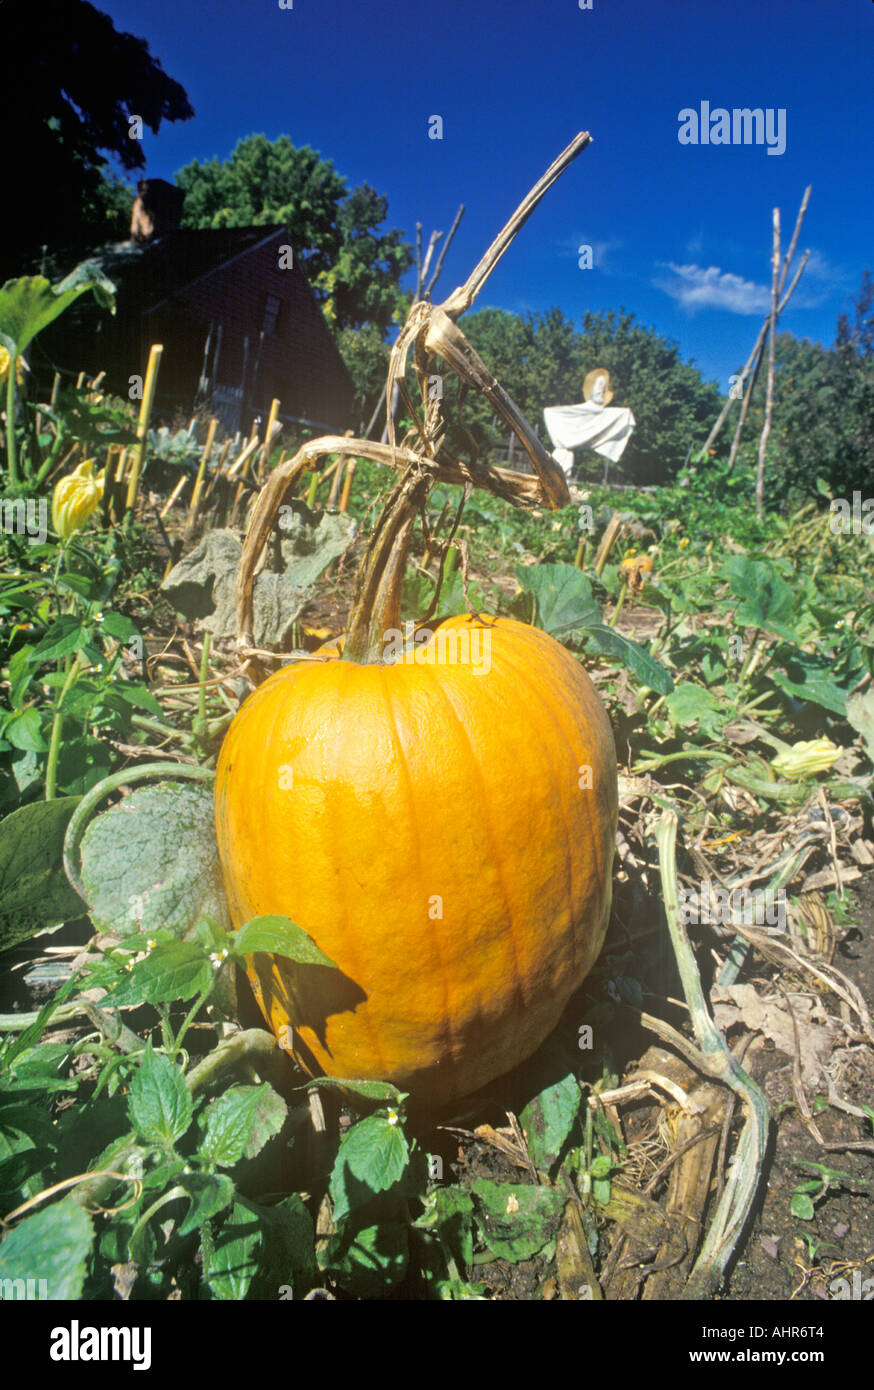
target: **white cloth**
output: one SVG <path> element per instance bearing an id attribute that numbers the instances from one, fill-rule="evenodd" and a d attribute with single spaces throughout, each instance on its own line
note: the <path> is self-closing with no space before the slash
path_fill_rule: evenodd
<path id="1" fill-rule="evenodd" d="M 592 400 L 578 405 L 546 408 L 543 413 L 546 427 L 554 447 L 553 457 L 569 476 L 573 463 L 573 449 L 585 445 L 614 462 L 619 462 L 637 422 L 630 407 L 597 406 Z"/>

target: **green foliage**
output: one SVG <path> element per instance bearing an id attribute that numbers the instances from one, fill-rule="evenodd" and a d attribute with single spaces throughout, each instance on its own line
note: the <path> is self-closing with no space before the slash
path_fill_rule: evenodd
<path id="1" fill-rule="evenodd" d="M 339 329 L 374 324 L 381 338 L 396 316 L 403 299 L 398 282 L 413 262 L 413 252 L 397 229 L 380 230 L 388 212 L 387 199 L 365 183 L 348 192 L 347 183 L 331 163 L 308 146 L 295 147 L 286 135 L 271 142 L 262 133 L 240 140 L 227 161 L 192 162 L 176 173 L 176 182 L 185 192 L 184 227 L 287 226 L 297 259 L 319 299 L 328 322 Z"/>

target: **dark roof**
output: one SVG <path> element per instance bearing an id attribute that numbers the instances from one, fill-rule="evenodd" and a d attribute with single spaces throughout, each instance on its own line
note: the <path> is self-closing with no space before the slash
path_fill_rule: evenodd
<path id="1" fill-rule="evenodd" d="M 258 226 L 240 228 L 176 230 L 147 242 L 131 241 L 107 244 L 83 254 L 81 248 L 70 262 L 63 251 L 55 251 L 53 259 L 67 273 L 82 260 L 98 262 L 105 275 L 117 286 L 119 305 L 129 298 L 136 302 L 140 312 L 148 312 L 196 280 L 209 274 L 262 243 L 288 231 L 283 226 Z"/>

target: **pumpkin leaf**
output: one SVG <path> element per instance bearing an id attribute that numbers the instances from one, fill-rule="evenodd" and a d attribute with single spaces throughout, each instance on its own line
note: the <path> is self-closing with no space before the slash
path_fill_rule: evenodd
<path id="1" fill-rule="evenodd" d="M 19 1287 L 36 1289 L 36 1296 L 55 1301 L 73 1301 L 81 1298 L 86 1272 L 86 1263 L 91 1250 L 94 1234 L 91 1218 L 79 1203 L 69 1197 L 23 1220 L 12 1229 L 0 1245 L 0 1283 L 8 1295 L 8 1280 L 17 1281 Z"/>
<path id="2" fill-rule="evenodd" d="M 266 1142 L 282 1128 L 287 1112 L 287 1105 L 268 1083 L 257 1086 L 241 1085 L 232 1087 L 206 1108 L 200 1119 L 203 1135 L 198 1152 L 204 1161 L 222 1166 L 231 1166 L 244 1156 L 251 1158 L 257 1154 Z"/>
<path id="3" fill-rule="evenodd" d="M 82 900 L 68 882 L 63 870 L 62 853 L 66 828 L 79 797 L 63 797 L 50 801 L 40 801 L 27 805 L 0 820 L 0 951 L 30 937 L 46 925 L 80 916 L 85 909 Z"/>
<path id="4" fill-rule="evenodd" d="M 234 954 L 240 957 L 258 952 L 264 952 L 289 958 L 300 964 L 319 965 L 337 969 L 336 963 L 320 951 L 303 929 L 286 917 L 278 915 L 267 915 L 252 919 L 229 938 Z"/>
<path id="5" fill-rule="evenodd" d="M 775 684 L 786 693 L 798 699 L 809 701 L 845 718 L 847 713 L 847 697 L 850 689 L 856 684 L 861 671 L 848 673 L 847 684 L 840 682 L 835 678 L 835 659 L 805 652 L 797 648 L 783 649 L 777 655 L 775 664 L 769 673 Z M 776 661 L 783 668 L 777 670 Z"/>
<path id="6" fill-rule="evenodd" d="M 202 917 L 210 917 L 226 928 L 230 926 L 218 857 L 212 789 L 201 786 L 168 782 L 140 788 L 90 821 L 81 844 L 81 874 L 93 923 L 99 931 L 113 931 L 125 936 L 140 932 L 152 937 L 163 929 L 180 938 L 189 935 Z"/>
<path id="7" fill-rule="evenodd" d="M 115 287 L 105 276 L 96 263 L 85 262 L 77 267 L 57 285 L 53 285 L 43 276 L 26 276 L 7 281 L 0 289 L 0 331 L 13 342 L 17 353 L 22 353 L 34 337 L 56 318 L 85 291 L 92 289 L 100 305 L 115 312 L 114 299 Z"/>
<path id="8" fill-rule="evenodd" d="M 476 1179 L 471 1188 L 477 1207 L 477 1223 L 483 1239 L 496 1257 L 512 1262 L 530 1258 L 554 1237 L 567 1197 L 555 1189 L 518 1184 L 499 1183 L 486 1179 Z"/>
<path id="9" fill-rule="evenodd" d="M 150 1040 L 146 1047 L 142 1062 L 131 1081 L 128 1102 L 128 1110 L 132 1126 L 143 1140 L 169 1148 L 188 1130 L 192 1115 L 192 1098 L 181 1069 L 173 1064 L 165 1055 L 154 1051 Z"/>
<path id="10" fill-rule="evenodd" d="M 564 563 L 550 563 L 534 566 L 517 566 L 515 574 L 523 593 L 533 595 L 536 607 L 536 624 L 556 638 L 575 629 L 604 624 L 601 609 L 593 596 L 591 582 L 577 567 Z"/>
<path id="11" fill-rule="evenodd" d="M 689 682 L 682 682 L 667 696 L 666 704 L 674 725 L 698 727 L 709 737 L 717 738 L 723 726 L 733 715 L 733 709 L 725 700 L 719 701 L 708 691 L 702 687 Z"/>
<path id="12" fill-rule="evenodd" d="M 768 562 L 752 560 L 746 556 L 734 555 L 725 560 L 719 576 L 728 582 L 733 594 L 744 600 L 736 610 L 736 621 L 739 625 L 767 630 L 791 641 L 797 640 L 795 599 L 791 588 Z"/>
<path id="13" fill-rule="evenodd" d="M 868 758 L 874 764 L 874 690 L 870 689 L 864 694 L 854 694 L 846 701 L 846 717 L 853 728 L 861 734 Z"/>
<path id="14" fill-rule="evenodd" d="M 598 624 L 584 629 L 581 634 L 588 652 L 614 659 L 623 665 L 645 686 L 662 695 L 669 695 L 674 688 L 674 682 L 668 670 L 639 644 L 603 624 Z"/>

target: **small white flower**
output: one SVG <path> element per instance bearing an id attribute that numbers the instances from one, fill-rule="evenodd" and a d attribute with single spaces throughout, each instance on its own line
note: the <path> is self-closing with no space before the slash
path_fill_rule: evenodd
<path id="1" fill-rule="evenodd" d="M 221 951 L 212 953 L 210 955 L 210 959 L 216 969 L 227 958 L 228 952 L 226 949 L 222 949 Z"/>
<path id="2" fill-rule="evenodd" d="M 104 614 L 101 612 L 97 612 L 94 616 L 94 620 L 99 623 L 102 623 L 104 620 Z"/>
<path id="3" fill-rule="evenodd" d="M 397 1112 L 390 1109 L 388 1112 L 388 1124 L 391 1126 L 397 1126 L 399 1119 Z"/>
<path id="4" fill-rule="evenodd" d="M 153 938 L 149 938 L 146 943 L 147 948 L 149 951 L 153 949 L 157 946 L 157 940 Z"/>
<path id="5" fill-rule="evenodd" d="M 134 966 L 134 960 L 130 960 L 125 963 L 124 969 L 129 973 L 133 972 Z"/>

